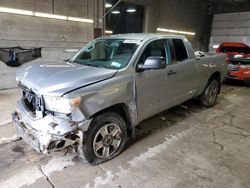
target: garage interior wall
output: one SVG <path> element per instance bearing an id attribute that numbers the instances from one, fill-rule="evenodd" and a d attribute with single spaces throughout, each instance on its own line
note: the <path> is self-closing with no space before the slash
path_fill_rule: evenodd
<path id="1" fill-rule="evenodd" d="M 93 39 L 93 27 L 103 27 L 99 24 L 87 23 L 44 18 L 12 14 L 0 13 L 0 47 L 10 47 L 19 46 L 27 48 L 34 47 L 43 47 L 42 52 L 42 57 L 35 62 L 43 61 L 60 60 L 66 59 L 72 55 L 63 51 L 63 50 L 80 48 Z M 76 17 L 92 19 L 95 21 L 99 19 L 95 17 L 102 15 L 103 8 L 95 8 L 98 6 L 103 7 L 102 0 L 54 0 L 54 4 L 52 0 L 0 0 L 0 6 L 5 7 L 28 10 L 47 13 Z M 15 73 L 18 68 L 7 67 L 4 63 L 0 63 L 0 89 L 16 87 L 15 78 Z M 98 13 L 93 10 L 98 10 Z"/>
<path id="2" fill-rule="evenodd" d="M 212 34 L 211 36 L 209 48 L 211 52 L 213 52 L 217 49 L 215 47 L 220 44 L 224 42 L 242 42 L 247 44 L 250 45 L 250 12 L 243 12 L 239 13 L 233 13 L 215 14 L 214 16 L 212 28 Z"/>
<path id="3" fill-rule="evenodd" d="M 207 38 L 207 44 L 209 42 L 209 38 L 206 33 L 202 32 L 204 29 L 204 22 L 207 18 L 207 7 L 202 5 L 198 3 L 191 3 L 184 0 L 163 0 L 165 1 L 159 0 L 127 0 L 125 1 L 137 4 L 144 5 L 146 10 L 145 16 L 144 27 L 145 32 L 151 33 L 155 33 L 157 28 L 163 28 L 184 31 L 194 32 L 197 34 L 193 37 L 187 36 L 193 46 L 195 50 L 204 50 L 201 43 L 201 39 Z M 164 34 L 171 34 L 169 33 L 161 33 Z"/>
<path id="4" fill-rule="evenodd" d="M 13 46 L 30 47 L 43 47 L 42 54 L 43 58 L 36 60 L 36 62 L 42 62 L 46 61 L 67 59 L 71 54 L 63 52 L 66 49 L 70 49 L 79 48 L 94 38 L 93 28 L 96 27 L 102 28 L 102 24 L 98 19 L 103 15 L 104 5 L 104 0 L 54 0 L 54 7 L 53 9 L 52 2 L 53 0 L 0 0 L 0 6 L 21 9 L 58 14 L 69 16 L 88 18 L 94 20 L 94 24 L 42 18 L 0 13 L 0 47 L 9 47 Z M 158 27 L 177 30 L 195 32 L 195 37 L 188 37 L 195 49 L 199 50 L 201 46 L 202 31 L 207 12 L 205 8 L 198 4 L 194 3 L 187 3 L 183 0 L 125 0 L 125 1 L 145 6 L 144 27 L 144 32 L 154 33 Z M 0 63 L 0 89 L 17 87 L 15 80 L 15 73 L 18 68 L 7 67 L 4 63 Z M 162 33 L 166 34 L 170 33 Z"/>
<path id="5" fill-rule="evenodd" d="M 203 24 L 206 18 L 207 13 L 206 8 L 198 4 L 194 3 L 190 3 L 180 0 L 169 0 L 167 1 L 159 1 L 158 5 L 159 7 L 159 18 L 158 27 L 162 28 L 173 29 L 183 31 L 195 32 L 196 34 L 195 36 L 191 37 L 187 36 L 190 41 L 192 44 L 194 49 L 199 50 L 201 50 L 201 40 L 202 36 Z"/>

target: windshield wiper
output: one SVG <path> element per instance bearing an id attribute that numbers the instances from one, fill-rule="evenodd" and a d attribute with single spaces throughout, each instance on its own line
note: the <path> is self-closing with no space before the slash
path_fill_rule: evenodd
<path id="1" fill-rule="evenodd" d="M 102 65 L 98 65 L 90 63 L 80 63 L 83 65 L 95 67 L 102 68 L 108 68 Z"/>
<path id="2" fill-rule="evenodd" d="M 62 60 L 65 62 L 74 63 L 75 63 L 75 62 L 69 59 Z"/>
<path id="3" fill-rule="evenodd" d="M 90 60 L 91 62 L 98 61 L 107 61 L 107 59 L 103 58 L 99 58 L 101 59 L 94 59 Z"/>

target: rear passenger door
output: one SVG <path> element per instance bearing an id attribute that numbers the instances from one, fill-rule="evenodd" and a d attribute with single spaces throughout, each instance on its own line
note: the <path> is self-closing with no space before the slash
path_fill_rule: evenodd
<path id="1" fill-rule="evenodd" d="M 167 72 L 168 78 L 169 80 L 174 79 L 175 81 L 175 95 L 176 103 L 181 103 L 193 97 L 194 97 L 199 81 L 198 69 L 197 64 L 195 57 L 191 57 L 183 40 L 184 39 L 175 38 L 173 39 L 169 39 L 170 43 L 171 53 L 172 59 L 173 57 L 172 63 L 168 68 L 168 74 Z"/>

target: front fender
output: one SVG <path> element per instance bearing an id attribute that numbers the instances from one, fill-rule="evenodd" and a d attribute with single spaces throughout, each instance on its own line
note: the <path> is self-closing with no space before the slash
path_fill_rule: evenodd
<path id="1" fill-rule="evenodd" d="M 135 83 L 132 75 L 119 75 L 107 80 L 88 86 L 69 93 L 66 95 L 72 97 L 81 96 L 81 103 L 80 108 L 85 117 L 88 118 L 92 117 L 95 114 L 103 110 L 115 105 L 120 104 L 124 104 L 128 109 L 129 115 L 132 121 L 132 124 L 135 124 L 137 119 L 137 114 L 135 88 Z"/>

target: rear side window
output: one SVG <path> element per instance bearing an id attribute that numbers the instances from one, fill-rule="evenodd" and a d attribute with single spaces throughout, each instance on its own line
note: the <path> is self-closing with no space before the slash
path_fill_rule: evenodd
<path id="1" fill-rule="evenodd" d="M 184 61 L 182 60 L 188 59 L 188 56 L 185 45 L 184 46 L 183 40 L 179 39 L 172 39 L 175 52 L 176 57 L 176 61 Z"/>

